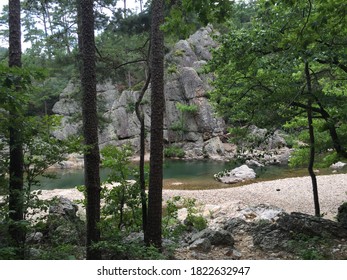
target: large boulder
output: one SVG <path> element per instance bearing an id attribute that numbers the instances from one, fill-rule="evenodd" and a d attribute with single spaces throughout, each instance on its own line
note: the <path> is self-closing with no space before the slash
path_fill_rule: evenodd
<path id="1" fill-rule="evenodd" d="M 83 245 L 85 242 L 85 224 L 77 215 L 77 205 L 73 203 L 68 199 L 64 197 L 59 197 L 52 200 L 51 204 L 49 208 L 49 214 L 47 217 L 46 231 L 44 237 L 48 240 L 53 244 L 57 245 L 66 244 Z"/>
<path id="2" fill-rule="evenodd" d="M 246 165 L 242 165 L 242 166 L 236 168 L 229 171 L 220 172 L 214 175 L 214 178 L 219 181 L 226 184 L 231 184 L 248 181 L 256 178 L 256 174 L 254 170 L 250 168 Z"/>
<path id="3" fill-rule="evenodd" d="M 347 163 L 345 163 L 340 161 L 338 162 L 337 162 L 331 165 L 330 168 L 334 170 L 339 170 L 343 168 L 347 165 Z"/>
<path id="4" fill-rule="evenodd" d="M 70 200 L 66 198 L 61 196 L 62 197 L 59 197 L 50 205 L 49 210 L 49 214 L 53 215 L 57 215 L 66 216 L 68 220 L 69 219 L 73 220 L 73 219 L 77 218 L 76 214 L 78 209 L 78 206 L 70 201 Z"/>
<path id="5" fill-rule="evenodd" d="M 199 238 L 201 239 L 196 239 L 189 247 L 190 250 L 198 251 L 202 252 L 206 252 L 205 253 L 210 251 L 212 247 L 211 248 L 211 243 L 208 238 Z"/>
<path id="6" fill-rule="evenodd" d="M 222 245 L 227 246 L 233 246 L 234 244 L 234 240 L 230 232 L 227 231 L 223 229 L 213 230 L 209 228 L 207 228 L 191 236 L 191 243 L 193 243 L 197 240 L 204 239 L 208 239 L 212 245 L 218 246 Z"/>

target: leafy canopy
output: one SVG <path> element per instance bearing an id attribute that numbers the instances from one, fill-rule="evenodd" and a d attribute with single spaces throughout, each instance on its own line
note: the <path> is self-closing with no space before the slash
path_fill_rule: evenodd
<path id="1" fill-rule="evenodd" d="M 346 18 L 347 4 L 341 0 L 324 1 L 320 0 L 294 1 L 287 0 L 281 1 L 258 0 L 256 4 L 256 12 L 249 22 L 241 28 L 233 22 L 229 22 L 229 31 L 219 38 L 219 48 L 214 51 L 212 60 L 208 68 L 215 73 L 214 90 L 211 94 L 211 98 L 220 114 L 227 118 L 232 125 L 240 125 L 253 124 L 263 127 L 279 127 L 298 116 L 305 116 L 309 97 L 313 99 L 312 108 L 315 119 L 324 119 L 325 125 L 325 130 L 336 128 L 339 137 L 345 140 L 345 136 L 347 104 L 346 96 L 347 62 Z M 312 91 L 309 93 L 305 67 L 306 62 L 309 66 L 309 74 L 312 84 Z M 297 129 L 306 127 L 308 123 L 298 124 Z M 324 126 L 320 126 L 324 131 Z"/>

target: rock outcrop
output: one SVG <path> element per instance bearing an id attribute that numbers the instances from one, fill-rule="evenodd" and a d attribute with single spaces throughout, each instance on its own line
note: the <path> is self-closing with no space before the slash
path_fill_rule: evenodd
<path id="1" fill-rule="evenodd" d="M 167 72 L 165 84 L 165 95 L 166 103 L 164 125 L 164 136 L 167 145 L 177 145 L 186 151 L 187 157 L 196 158 L 217 158 L 225 157 L 227 153 L 218 137 L 224 134 L 225 126 L 223 119 L 216 116 L 207 98 L 207 93 L 211 88 L 209 84 L 209 76 L 198 73 L 211 57 L 210 49 L 217 46 L 211 37 L 214 31 L 209 25 L 207 28 L 203 28 L 186 40 L 179 41 L 165 58 Z M 109 82 L 97 86 L 98 99 L 103 117 L 106 121 L 100 132 L 99 140 L 101 148 L 108 144 L 120 145 L 129 144 L 138 152 L 139 146 L 140 125 L 134 110 L 136 101 L 139 93 L 134 91 L 127 91 L 119 92 L 116 85 Z M 80 106 L 76 100 L 77 86 L 70 82 L 60 96 L 60 100 L 53 106 L 53 112 L 62 116 L 62 128 L 54 132 L 55 136 L 61 139 L 77 134 L 81 127 L 81 121 L 75 121 L 80 113 Z M 145 124 L 148 132 L 150 125 L 150 88 L 144 97 L 143 106 L 145 117 Z M 178 104 L 197 108 L 192 112 L 184 112 L 178 108 Z M 149 135 L 146 142 L 149 144 Z"/>
<path id="2" fill-rule="evenodd" d="M 203 72 L 203 68 L 211 57 L 210 49 L 218 47 L 213 39 L 214 31 L 210 25 L 205 28 L 202 28 L 185 40 L 180 40 L 165 57 L 165 97 L 166 103 L 164 121 L 164 139 L 167 146 L 174 146 L 185 151 L 185 158 L 197 159 L 208 158 L 216 160 L 227 160 L 236 156 L 236 146 L 229 143 L 224 120 L 216 115 L 207 97 L 208 93 L 211 89 L 210 81 L 214 77 Z M 120 146 L 127 143 L 132 146 L 135 152 L 139 152 L 140 142 L 140 124 L 135 113 L 135 105 L 139 92 L 126 90 L 121 92 L 116 85 L 111 82 L 106 82 L 97 86 L 98 101 L 100 106 L 99 111 L 105 121 L 101 125 L 99 140 L 101 148 L 108 144 Z M 62 127 L 55 132 L 55 136 L 60 139 L 79 133 L 81 129 L 80 105 L 77 101 L 78 85 L 70 82 L 60 96 L 60 100 L 53 106 L 53 113 L 62 116 Z M 288 150 L 277 152 L 270 152 L 263 156 L 263 149 L 279 149 L 285 145 L 285 140 L 277 134 L 267 140 L 266 147 L 259 147 L 259 153 L 254 157 L 273 163 L 286 163 L 289 156 Z M 142 108 L 144 112 L 146 130 L 150 132 L 150 87 L 142 102 Z M 254 127 L 253 132 L 261 137 L 267 134 L 265 130 Z M 254 158 L 246 152 L 242 156 L 245 160 Z M 149 149 L 149 135 L 147 134 L 146 145 Z"/>
<path id="3" fill-rule="evenodd" d="M 239 209 L 239 213 L 230 217 L 226 215 L 218 216 L 209 221 L 209 227 L 199 232 L 191 234 L 185 237 L 188 242 L 178 249 L 178 257 L 188 259 L 318 259 L 322 258 L 327 259 L 345 259 L 347 252 L 347 247 L 345 243 L 347 236 L 347 231 L 343 224 L 329 220 L 301 213 L 294 212 L 289 214 L 282 209 L 269 205 L 262 204 L 260 205 Z"/>

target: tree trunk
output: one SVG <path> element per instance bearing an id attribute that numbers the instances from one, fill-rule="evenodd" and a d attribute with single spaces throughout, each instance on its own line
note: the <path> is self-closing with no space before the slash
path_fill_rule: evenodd
<path id="1" fill-rule="evenodd" d="M 143 8 L 143 1 L 142 0 L 138 1 L 140 2 L 140 11 L 142 14 Z"/>
<path id="2" fill-rule="evenodd" d="M 309 65 L 307 61 L 305 64 L 305 69 L 306 81 L 308 89 L 308 94 L 309 94 L 308 98 L 307 113 L 308 125 L 309 129 L 310 143 L 310 153 L 309 160 L 308 171 L 310 175 L 312 183 L 314 203 L 315 213 L 316 217 L 320 217 L 320 209 L 318 191 L 318 186 L 316 176 L 314 172 L 315 149 L 315 140 L 313 123 L 312 108 L 312 91 L 311 78 L 309 70 Z"/>
<path id="3" fill-rule="evenodd" d="M 326 123 L 329 131 L 329 133 L 333 143 L 333 146 L 336 152 L 340 157 L 347 158 L 347 152 L 345 148 L 342 144 L 337 132 L 335 122 L 328 112 L 327 112 L 319 101 L 320 100 L 316 100 L 317 104 L 319 105 L 319 109 L 314 107 L 311 107 L 312 112 L 314 112 L 319 113 Z M 295 101 L 290 104 L 304 109 L 307 111 L 308 108 L 307 105 L 297 102 L 296 103 Z"/>
<path id="4" fill-rule="evenodd" d="M 124 15 L 124 18 L 128 17 L 127 16 L 127 7 L 126 0 L 123 0 L 124 13 L 123 11 Z"/>
<path id="5" fill-rule="evenodd" d="M 313 193 L 314 202 L 315 214 L 316 216 L 320 217 L 320 207 L 319 203 L 318 186 L 316 176 L 314 172 L 315 149 L 314 144 L 315 146 L 314 130 L 312 122 L 312 111 L 309 109 L 307 109 L 307 116 L 309 129 L 310 141 L 310 153 L 309 160 L 308 171 L 310 175 L 312 183 Z M 311 106 L 310 102 L 308 102 L 308 106 Z"/>
<path id="6" fill-rule="evenodd" d="M 147 200 L 146 193 L 145 170 L 145 120 L 143 112 L 140 107 L 143 97 L 149 85 L 151 78 L 150 74 L 147 79 L 145 84 L 141 90 L 140 95 L 135 105 L 135 109 L 137 117 L 140 122 L 141 131 L 140 132 L 140 153 L 139 176 L 141 197 L 142 213 L 142 229 L 145 234 L 147 223 Z"/>
<path id="7" fill-rule="evenodd" d="M 86 208 L 87 222 L 87 259 L 100 259 L 101 257 L 99 250 L 93 248 L 93 244 L 97 243 L 100 239 L 99 220 L 100 222 L 100 176 L 99 172 L 100 158 L 98 142 L 98 125 L 97 106 L 96 83 L 95 49 L 94 26 L 94 21 L 93 0 L 79 0 L 80 7 L 79 8 L 81 23 L 81 41 L 80 39 L 82 54 L 82 71 L 81 80 L 83 96 L 82 105 L 83 132 L 86 149 L 84 155 L 85 175 L 85 184 L 87 191 L 87 204 Z"/>
<path id="8" fill-rule="evenodd" d="M 347 158 L 347 153 L 346 149 L 342 146 L 340 139 L 337 133 L 335 123 L 328 112 L 326 111 L 320 102 L 318 102 L 321 112 L 321 114 L 324 119 L 325 120 L 328 127 L 329 133 L 333 143 L 334 148 L 339 157 Z"/>
<path id="9" fill-rule="evenodd" d="M 16 246 L 20 247 L 24 242 L 25 235 L 18 222 L 22 221 L 24 219 L 23 208 L 24 197 L 23 188 L 23 163 L 24 165 L 21 131 L 21 121 L 19 120 L 18 109 L 14 104 L 10 104 L 10 122 L 9 130 L 10 138 L 9 145 L 10 153 L 9 176 L 9 216 L 15 223 L 10 226 L 10 234 L 14 241 Z M 21 67 L 21 31 L 20 10 L 21 12 L 20 0 L 9 0 L 9 67 Z"/>
<path id="10" fill-rule="evenodd" d="M 163 0 L 153 0 L 152 5 L 151 41 L 151 59 L 150 66 L 152 80 L 151 87 L 151 127 L 150 150 L 150 174 L 149 183 L 148 206 L 148 217 L 147 226 L 145 234 L 145 241 L 147 245 L 153 245 L 161 249 L 161 238 L 162 230 L 161 226 L 162 218 L 162 191 L 163 169 L 163 118 L 165 105 L 164 92 L 164 37 L 163 33 L 160 29 L 161 24 L 164 22 L 163 5 L 164 4 Z"/>

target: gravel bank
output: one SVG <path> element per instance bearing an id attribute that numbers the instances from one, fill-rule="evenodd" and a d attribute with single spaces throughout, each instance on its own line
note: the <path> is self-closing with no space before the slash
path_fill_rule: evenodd
<path id="1" fill-rule="evenodd" d="M 310 177 L 301 177 L 297 178 L 291 178 L 255 183 L 239 187 L 223 189 L 189 191 L 181 190 L 163 190 L 163 197 L 164 201 L 174 196 L 191 197 L 196 199 L 199 204 L 207 205 L 211 208 L 214 206 L 218 206 L 223 209 L 226 214 L 233 214 L 234 211 L 245 206 L 252 206 L 260 204 L 267 204 L 279 207 L 283 209 L 287 212 L 300 212 L 313 215 L 314 211 L 311 181 Z M 317 176 L 321 211 L 325 218 L 334 219 L 337 213 L 337 209 L 342 203 L 347 201 L 347 174 L 337 174 L 335 175 L 327 175 Z M 60 190 L 56 189 L 51 191 L 43 191 L 42 198 L 47 199 L 59 195 L 72 199 L 78 199 L 82 198 L 82 194 L 74 189 Z"/>

